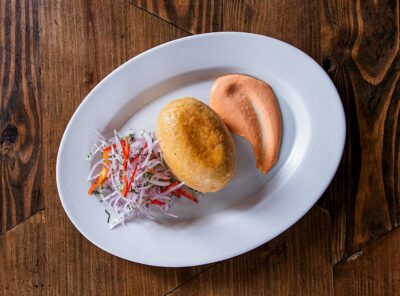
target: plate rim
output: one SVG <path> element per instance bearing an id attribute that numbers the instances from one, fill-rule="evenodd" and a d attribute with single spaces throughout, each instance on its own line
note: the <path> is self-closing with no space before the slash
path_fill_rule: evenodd
<path id="1" fill-rule="evenodd" d="M 78 231 L 93 244 L 104 251 L 120 258 L 133 262 L 152 266 L 169 267 L 183 267 L 203 265 L 224 260 L 238 256 L 256 248 L 266 243 L 282 233 L 291 227 L 305 215 L 316 203 L 321 197 L 331 183 L 336 173 L 341 161 L 346 141 L 346 120 L 345 113 L 342 101 L 336 87 L 330 77 L 316 61 L 306 53 L 294 46 L 278 39 L 263 35 L 252 33 L 242 32 L 227 31 L 223 32 L 213 32 L 194 35 L 183 37 L 158 45 L 130 58 L 105 76 L 83 99 L 78 106 L 69 120 L 63 134 L 58 148 L 56 164 L 56 181 L 58 194 L 64 211 L 67 215 L 69 219 Z M 137 59 L 150 54 L 165 47 L 196 39 L 209 38 L 207 37 L 216 35 L 220 36 L 229 35 L 235 35 L 239 38 L 245 37 L 256 38 L 261 38 L 278 43 L 295 51 L 308 61 L 314 64 L 326 81 L 330 84 L 329 89 L 333 92 L 332 99 L 335 99 L 338 104 L 340 111 L 341 131 L 341 136 L 338 140 L 338 159 L 335 159 L 335 166 L 330 173 L 326 183 L 315 196 L 308 206 L 304 206 L 301 214 L 293 218 L 273 235 L 262 240 L 258 243 L 247 247 L 238 248 L 239 250 L 232 255 L 223 256 L 218 260 L 206 260 L 192 264 L 155 264 L 133 259 L 126 257 L 104 248 L 82 230 L 78 223 L 67 210 L 65 198 L 61 195 L 61 182 L 60 178 L 61 162 L 61 155 L 65 147 L 69 131 L 72 123 L 78 115 L 80 110 L 88 101 L 88 100 L 98 89 L 115 75 L 127 67 Z"/>

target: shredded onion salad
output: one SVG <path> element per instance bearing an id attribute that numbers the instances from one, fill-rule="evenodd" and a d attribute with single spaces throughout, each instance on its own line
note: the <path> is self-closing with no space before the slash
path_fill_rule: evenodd
<path id="1" fill-rule="evenodd" d="M 99 138 L 92 152 L 87 156 L 87 160 L 92 160 L 96 155 L 101 154 L 101 159 L 94 163 L 87 180 L 93 183 L 88 191 L 89 195 L 95 194 L 104 205 L 115 214 L 116 218 L 110 222 L 110 213 L 106 210 L 110 229 L 125 222 L 128 217 L 146 217 L 157 220 L 155 216 L 151 215 L 151 209 L 156 208 L 160 210 L 167 216 L 177 217 L 167 212 L 179 197 L 185 197 L 197 203 L 198 201 L 191 189 L 175 178 L 171 172 L 164 164 L 158 141 L 153 133 L 143 132 L 136 137 L 133 133 L 121 138 L 114 129 L 114 137 L 106 139 L 99 133 Z"/>

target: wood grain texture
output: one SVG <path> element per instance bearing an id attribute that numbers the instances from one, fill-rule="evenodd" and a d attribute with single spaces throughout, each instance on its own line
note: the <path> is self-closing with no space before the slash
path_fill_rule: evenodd
<path id="1" fill-rule="evenodd" d="M 373 296 L 399 295 L 400 269 L 400 255 L 399 251 L 400 239 L 400 230 L 398 228 L 385 235 L 378 240 L 372 242 L 366 246 L 358 257 L 353 260 L 342 262 L 336 265 L 334 269 L 334 288 L 336 296 L 358 295 Z"/>
<path id="2" fill-rule="evenodd" d="M 216 264 L 200 275 L 176 290 L 172 291 L 170 295 L 204 295 L 211 296 L 222 295 L 226 296 L 235 295 L 333 295 L 332 268 L 330 258 L 331 252 L 329 226 L 329 216 L 327 212 L 315 206 L 311 211 L 294 226 L 267 244 L 241 256 Z"/>
<path id="3" fill-rule="evenodd" d="M 131 0 L 132 4 L 141 8 L 167 21 L 188 32 L 196 34 L 208 32 L 219 31 L 222 29 L 223 19 L 222 15 L 223 11 L 223 0 Z"/>
<path id="4" fill-rule="evenodd" d="M 247 0 L 209 0 L 205 1 L 187 0 L 131 0 L 131 3 L 138 6 L 147 11 L 191 33 L 199 33 L 221 31 L 240 31 L 256 33 L 270 36 L 290 43 L 304 50 L 316 59 L 318 56 L 319 18 L 320 0 L 305 1 L 297 0 L 288 0 L 284 1 L 276 0 L 261 1 Z M 290 11 L 290 17 L 285 17 L 288 11 Z M 295 11 L 292 7 L 296 7 Z"/>
<path id="5" fill-rule="evenodd" d="M 48 144 L 44 148 L 44 160 L 47 164 L 44 173 L 45 180 L 49 180 L 45 189 L 46 205 L 46 286 L 48 295 L 161 295 L 186 281 L 206 267 L 177 269 L 157 268 L 129 262 L 111 255 L 101 250 L 88 241 L 76 230 L 67 217 L 59 201 L 54 177 L 57 150 L 68 120 L 78 105 L 91 89 L 107 74 L 134 55 L 159 44 L 185 35 L 185 33 L 124 1 L 113 1 L 43 1 L 40 10 L 40 22 L 42 30 L 41 53 L 47 57 L 41 61 L 43 84 L 43 97 L 46 111 L 43 115 L 44 136 Z"/>
<path id="6" fill-rule="evenodd" d="M 399 66 L 399 1 L 358 1 L 354 2 L 342 1 L 325 1 L 321 24 L 321 53 L 323 64 L 335 83 L 342 98 L 347 117 L 347 141 L 342 163 L 335 178 L 325 196 L 324 205 L 331 213 L 333 244 L 333 260 L 337 262 L 360 249 L 368 241 L 380 236 L 399 224 L 399 143 L 400 139 L 399 118 Z"/>
<path id="7" fill-rule="evenodd" d="M 39 49 L 38 8 L 38 1 L 0 1 L 0 77 L 1 81 L 0 88 L 0 233 L 5 232 L 43 208 L 43 200 L 40 189 L 42 172 L 41 155 L 42 138 L 41 127 L 40 104 L 41 89 L 40 78 L 40 70 L 37 65 Z"/>
<path id="8" fill-rule="evenodd" d="M 38 66 L 40 53 L 39 48 L 39 38 L 40 36 L 38 20 L 38 10 L 39 0 L 7 0 L 0 2 L 0 49 L 4 50 L 9 54 L 26 60 Z M 7 58 L 2 61 L 5 62 Z"/>
<path id="9" fill-rule="evenodd" d="M 152 16 L 122 0 L 116 1 L 73 1 L 43 1 L 40 20 L 42 37 L 41 50 L 41 55 L 46 56 L 46 61 L 41 63 L 42 75 L 47 82 L 43 87 L 45 109 L 49 112 L 68 120 L 81 101 L 96 84 L 114 69 L 134 56 L 159 44 L 178 38 L 186 36 L 186 33 Z M 58 91 L 53 85 L 57 86 L 62 92 Z"/>
<path id="10" fill-rule="evenodd" d="M 14 296 L 27 295 L 43 295 L 45 289 L 44 285 L 45 267 L 45 217 L 43 212 L 41 211 L 9 231 L 5 234 L 0 235 L 0 264 L 1 268 L 0 283 L 0 295 Z"/>
<path id="11" fill-rule="evenodd" d="M 321 4 L 321 0 L 311 0 L 307 1 L 297 0 L 287 0 L 283 1 L 277 0 L 260 1 L 246 0 L 225 0 L 223 3 L 223 31 L 241 31 L 255 33 L 269 36 L 289 43 L 301 49 L 319 61 L 319 41 L 320 31 L 319 12 Z"/>

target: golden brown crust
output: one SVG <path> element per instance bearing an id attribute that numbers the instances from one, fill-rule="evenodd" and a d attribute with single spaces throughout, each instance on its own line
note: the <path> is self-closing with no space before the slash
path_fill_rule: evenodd
<path id="1" fill-rule="evenodd" d="M 235 146 L 232 137 L 224 123 L 214 111 L 207 105 L 193 98 L 183 98 L 168 103 L 161 111 L 158 118 L 156 132 L 158 138 L 165 162 L 177 178 L 184 182 L 187 186 L 202 192 L 214 192 L 223 188 L 230 180 L 234 175 L 236 163 L 236 155 Z"/>

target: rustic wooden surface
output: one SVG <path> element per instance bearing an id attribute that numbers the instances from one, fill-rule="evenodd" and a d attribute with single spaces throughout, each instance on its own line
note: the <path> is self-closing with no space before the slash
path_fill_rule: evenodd
<path id="1" fill-rule="evenodd" d="M 40 69 L 38 65 L 39 59 L 38 3 L 10 1 L 0 1 L 0 74 L 1 78 L 0 91 L 1 98 L 0 113 L 0 233 L 3 233 L 31 216 L 43 208 L 43 197 L 41 193 L 42 177 L 42 157 L 41 153 L 42 141 L 42 127 L 40 107 L 41 96 Z"/>
<path id="2" fill-rule="evenodd" d="M 366 246 L 359 252 L 355 254 L 346 260 L 334 266 L 334 275 L 335 277 L 334 288 L 337 295 L 372 295 L 376 296 L 393 295 L 399 295 L 400 269 L 399 260 L 400 262 L 400 253 L 398 247 L 400 243 L 400 229 L 397 228 L 382 237 L 378 240 L 372 242 Z"/>
<path id="3" fill-rule="evenodd" d="M 21 223 L 0 237 L 0 265 L 2 269 L 2 274 L 0 277 L 0 295 L 42 295 L 45 290 L 44 282 L 46 257 L 45 252 L 46 237 L 45 236 L 45 215 L 42 210 L 29 219 Z"/>
<path id="4" fill-rule="evenodd" d="M 0 289 L 0 295 L 232 295 L 397 295 L 400 287 L 399 225 L 400 217 L 399 170 L 400 164 L 399 1 L 297 0 L 173 0 L 73 0 L 0 0 Z M 84 96 L 106 75 L 123 62 L 143 51 L 164 42 L 192 34 L 222 30 L 254 32 L 278 38 L 296 46 L 312 56 L 329 74 L 339 91 L 346 111 L 348 133 L 344 156 L 334 180 L 316 206 L 293 227 L 269 243 L 244 255 L 223 262 L 192 268 L 160 268 L 143 266 L 114 257 L 98 249 L 81 236 L 66 217 L 58 198 L 55 180 L 55 163 L 59 142 L 68 121 Z"/>

